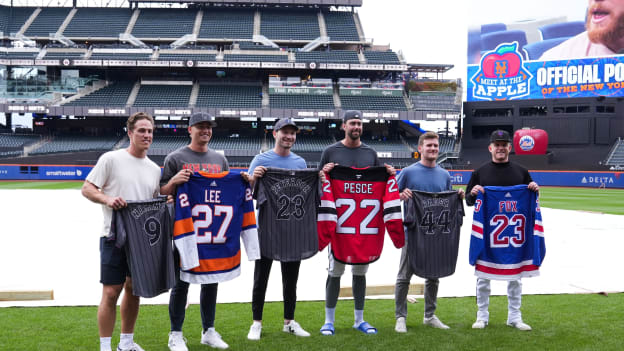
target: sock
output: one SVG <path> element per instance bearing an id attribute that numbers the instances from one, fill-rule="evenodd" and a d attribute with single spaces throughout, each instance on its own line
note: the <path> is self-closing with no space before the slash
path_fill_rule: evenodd
<path id="1" fill-rule="evenodd" d="M 111 337 L 100 337 L 100 351 L 111 351 Z"/>
<path id="2" fill-rule="evenodd" d="M 335 307 L 333 308 L 327 308 L 326 306 L 325 311 L 325 323 L 332 323 L 332 325 L 335 321 Z"/>
<path id="3" fill-rule="evenodd" d="M 257 321 L 253 321 L 252 325 L 255 325 L 253 326 L 257 325 L 262 326 L 262 322 Z"/>
<path id="4" fill-rule="evenodd" d="M 364 310 L 354 310 L 354 318 L 355 320 L 354 325 L 355 327 L 359 326 L 362 322 L 364 322 L 363 316 Z"/>
<path id="5" fill-rule="evenodd" d="M 133 338 L 133 333 L 127 334 L 122 333 L 121 335 L 120 333 L 120 341 L 119 346 L 122 348 L 127 348 L 131 347 L 134 343 Z"/>

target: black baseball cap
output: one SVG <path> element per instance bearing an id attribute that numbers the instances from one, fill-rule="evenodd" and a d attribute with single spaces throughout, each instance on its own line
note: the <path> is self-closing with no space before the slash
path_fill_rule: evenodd
<path id="1" fill-rule="evenodd" d="M 190 117 L 189 122 L 189 127 L 199 123 L 205 122 L 209 122 L 211 127 L 216 127 L 217 125 L 216 120 L 215 122 L 215 117 L 208 113 L 202 112 L 197 112 L 199 113 L 195 113 Z"/>
<path id="2" fill-rule="evenodd" d="M 273 128 L 274 131 L 277 131 L 287 126 L 293 126 L 297 132 L 299 129 L 291 118 L 284 118 L 277 120 Z"/>
<path id="3" fill-rule="evenodd" d="M 348 110 L 344 112 L 343 117 L 343 122 L 346 122 L 351 119 L 362 119 L 362 112 L 358 110 Z"/>
<path id="4" fill-rule="evenodd" d="M 511 142 L 510 134 L 507 131 L 503 130 L 496 130 L 491 134 L 490 139 L 490 143 L 497 141 Z"/>

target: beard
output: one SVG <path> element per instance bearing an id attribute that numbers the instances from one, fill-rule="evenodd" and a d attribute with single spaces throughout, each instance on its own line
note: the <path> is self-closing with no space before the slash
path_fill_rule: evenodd
<path id="1" fill-rule="evenodd" d="M 619 50 L 623 48 L 617 44 L 624 40 L 624 12 L 619 14 L 606 28 L 592 28 L 592 13 L 601 6 L 592 6 L 588 11 L 586 26 L 589 38 L 592 43 L 600 43 L 608 47 L 612 50 L 617 52 Z"/>
<path id="2" fill-rule="evenodd" d="M 358 131 L 357 134 L 359 135 L 355 136 L 353 131 L 351 131 L 346 133 L 349 138 L 350 139 L 354 141 L 359 139 L 361 135 L 361 132 Z"/>

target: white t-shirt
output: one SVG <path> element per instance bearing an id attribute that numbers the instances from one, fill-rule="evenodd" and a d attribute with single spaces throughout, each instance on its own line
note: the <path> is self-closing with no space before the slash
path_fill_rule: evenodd
<path id="1" fill-rule="evenodd" d="M 589 57 L 611 56 L 616 54 L 605 45 L 598 43 L 594 43 L 590 41 L 586 30 L 585 31 L 567 40 L 543 53 L 543 55 L 538 59 L 543 61 L 552 60 L 560 60 L 575 59 Z"/>
<path id="2" fill-rule="evenodd" d="M 95 166 L 86 178 L 86 180 L 98 187 L 103 193 L 109 196 L 119 196 L 126 200 L 135 200 L 135 201 L 152 199 L 159 194 L 159 182 L 161 174 L 161 170 L 159 166 L 148 158 L 138 158 L 132 155 L 125 149 L 107 152 L 100 157 Z M 102 205 L 104 219 L 101 236 L 109 236 L 113 210 L 106 205 Z"/>

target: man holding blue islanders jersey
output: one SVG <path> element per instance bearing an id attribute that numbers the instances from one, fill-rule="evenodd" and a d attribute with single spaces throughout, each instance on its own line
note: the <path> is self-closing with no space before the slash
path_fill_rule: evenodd
<path id="1" fill-rule="evenodd" d="M 528 184 L 528 188 L 533 191 L 539 192 L 539 185 L 533 181 L 527 169 L 515 163 L 509 161 L 509 157 L 512 147 L 509 132 L 502 130 L 496 130 L 491 135 L 488 148 L 492 157 L 491 161 L 476 169 L 472 174 L 466 189 L 466 204 L 472 207 L 479 192 L 484 193 L 484 186 L 509 186 L 521 184 Z M 508 315 L 507 324 L 520 330 L 527 331 L 531 330 L 530 326 L 523 322 L 520 309 L 521 305 L 522 286 L 521 279 L 509 280 L 507 289 L 508 301 Z M 482 329 L 487 326 L 489 319 L 489 311 L 490 279 L 477 278 L 477 288 L 476 293 L 478 309 L 476 322 L 472 325 L 472 329 Z"/>

